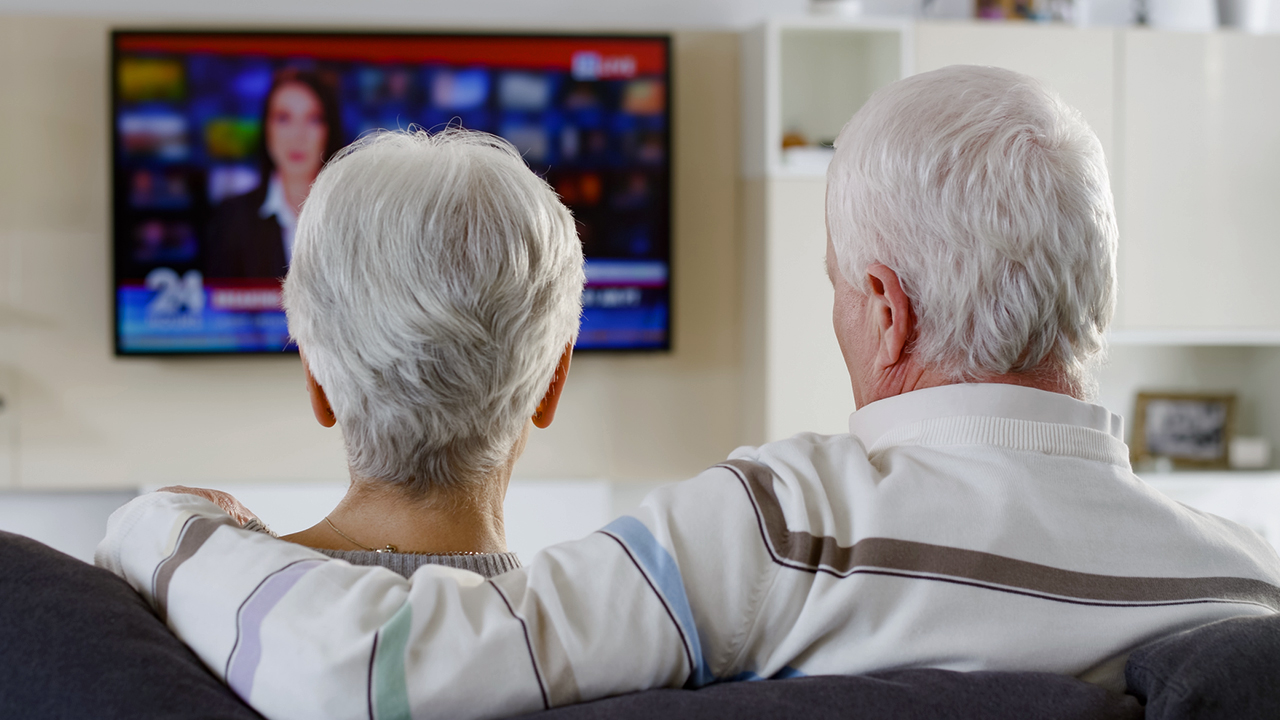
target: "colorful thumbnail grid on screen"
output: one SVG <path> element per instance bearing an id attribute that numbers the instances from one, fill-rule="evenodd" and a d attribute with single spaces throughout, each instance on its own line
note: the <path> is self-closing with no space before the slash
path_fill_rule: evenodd
<path id="1" fill-rule="evenodd" d="M 368 131 L 416 125 L 431 130 L 453 125 L 494 133 L 509 140 L 573 211 L 589 265 L 579 349 L 661 349 L 670 344 L 670 164 L 668 39 L 659 37 L 434 36 L 119 32 L 114 35 L 114 216 L 117 347 L 121 353 L 274 352 L 291 348 L 280 300 L 280 279 L 287 273 L 297 215 L 315 173 L 340 148 Z"/>

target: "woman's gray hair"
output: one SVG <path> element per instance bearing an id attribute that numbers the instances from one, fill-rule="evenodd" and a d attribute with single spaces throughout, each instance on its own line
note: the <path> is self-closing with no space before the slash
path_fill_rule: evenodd
<path id="1" fill-rule="evenodd" d="M 922 363 L 960 382 L 1034 371 L 1047 359 L 1081 397 L 1092 393 L 1091 366 L 1105 348 L 1104 332 L 1114 311 L 1117 232 L 1112 195 L 1101 145 L 1081 115 L 1034 79 L 1005 69 L 954 66 L 901 80 L 875 93 L 841 131 L 827 177 L 827 223 L 841 274 L 855 287 L 865 291 L 865 270 L 877 261 L 896 271 L 918 317 L 919 332 L 912 349 Z"/>
<path id="2" fill-rule="evenodd" d="M 433 134 L 418 130 L 373 133 L 353 143 L 325 167 L 314 184 L 299 219 L 292 261 L 283 290 L 290 331 L 341 425 L 353 475 L 397 483 L 418 494 L 468 485 L 505 462 L 550 384 L 562 353 L 577 337 L 584 281 L 583 256 L 573 217 L 546 183 L 532 172 L 509 142 L 488 134 L 452 129 Z"/>

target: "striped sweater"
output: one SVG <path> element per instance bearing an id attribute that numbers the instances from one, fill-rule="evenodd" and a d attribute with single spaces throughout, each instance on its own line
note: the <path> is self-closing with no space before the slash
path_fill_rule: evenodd
<path id="1" fill-rule="evenodd" d="M 243 698 L 269 718 L 494 718 L 652 687 L 702 686 L 714 682 L 917 667 L 1054 671 L 1116 687 L 1128 651 L 1150 639 L 1222 618 L 1280 611 L 1280 558 L 1259 536 L 1237 525 L 1174 503 L 1141 482 L 1130 470 L 1118 416 L 1065 396 L 1011 386 L 961 385 L 917 391 L 872 404 L 852 415 L 849 435 L 806 435 L 734 452 L 724 464 L 652 494 L 635 515 L 618 519 L 593 535 L 541 551 L 527 566 L 492 578 L 445 567 L 424 567 L 407 579 L 381 568 L 359 567 L 238 527 L 214 505 L 193 496 L 158 493 L 140 498 L 114 514 L 96 561 L 125 579 L 155 605 L 173 631 Z"/>

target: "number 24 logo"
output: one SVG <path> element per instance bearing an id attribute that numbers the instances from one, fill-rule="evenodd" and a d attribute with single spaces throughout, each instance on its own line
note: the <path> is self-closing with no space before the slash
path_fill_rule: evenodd
<path id="1" fill-rule="evenodd" d="M 148 315 L 169 316 L 180 314 L 184 308 L 192 315 L 198 315 L 202 313 L 205 303 L 202 274 L 197 270 L 190 270 L 180 277 L 175 270 L 167 268 L 157 268 L 149 273 L 145 279 L 146 288 L 157 292 L 147 307 Z"/>

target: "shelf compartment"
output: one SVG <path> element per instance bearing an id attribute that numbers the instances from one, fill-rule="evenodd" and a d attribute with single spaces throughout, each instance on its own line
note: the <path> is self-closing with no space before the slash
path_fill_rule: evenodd
<path id="1" fill-rule="evenodd" d="M 818 145 L 832 142 L 843 126 L 877 89 L 911 74 L 913 66 L 913 23 L 909 20 L 836 20 L 825 17 L 770 21 L 744 34 L 742 43 L 743 167 L 744 176 L 822 177 L 828 160 L 822 158 Z M 802 153 L 783 153 L 782 142 L 785 134 L 802 135 L 809 143 Z"/>

